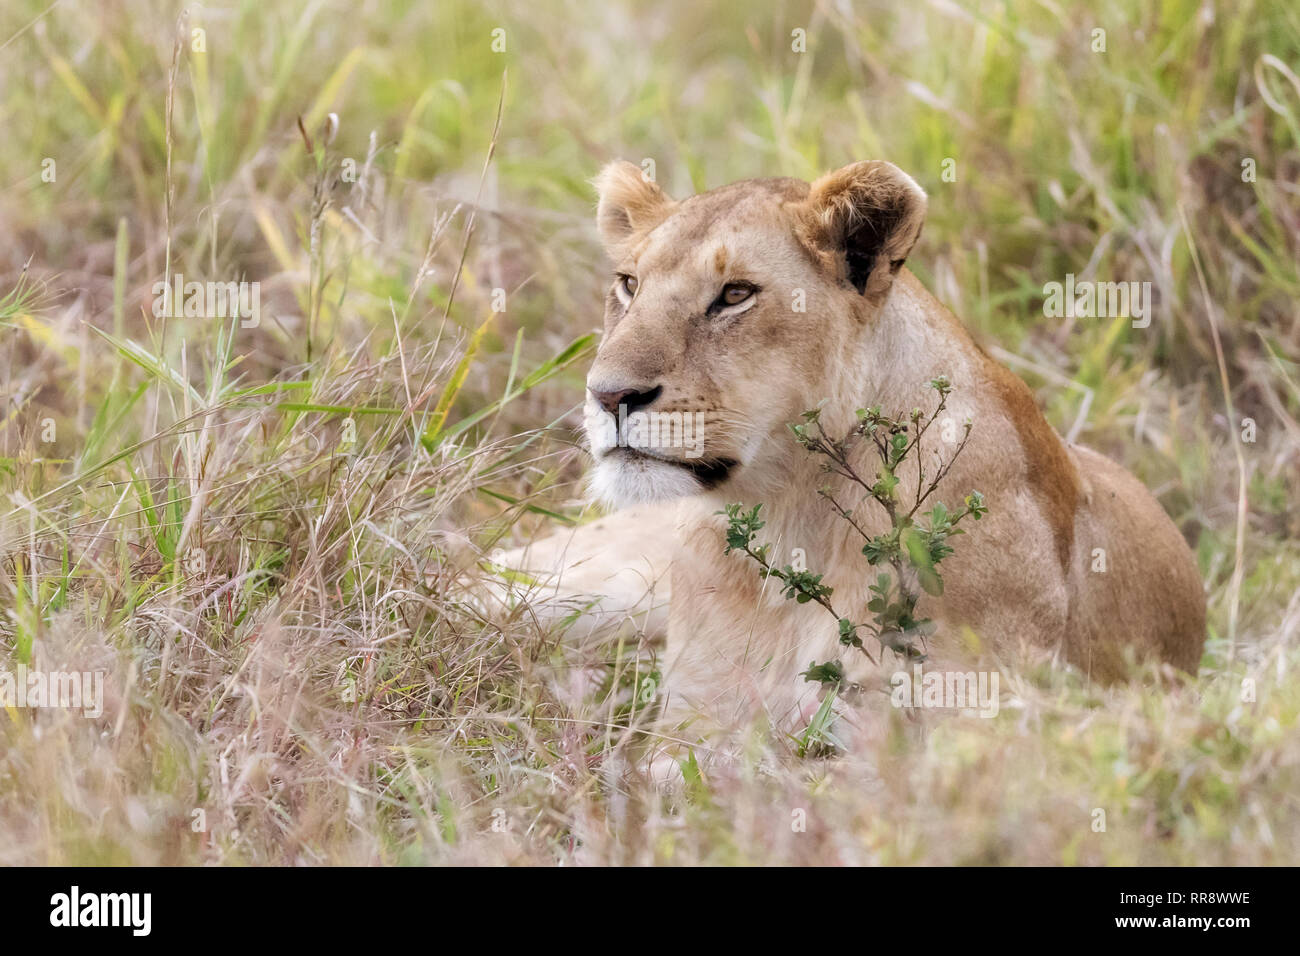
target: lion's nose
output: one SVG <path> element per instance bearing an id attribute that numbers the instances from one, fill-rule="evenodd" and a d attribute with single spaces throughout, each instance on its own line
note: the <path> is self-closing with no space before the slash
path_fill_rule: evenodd
<path id="1" fill-rule="evenodd" d="M 626 406 L 629 413 L 646 407 L 653 403 L 663 391 L 662 386 L 656 386 L 648 390 L 641 390 L 634 388 L 629 388 L 606 390 L 594 388 L 589 389 L 592 395 L 603 408 L 611 414 L 617 415 L 620 406 Z"/>

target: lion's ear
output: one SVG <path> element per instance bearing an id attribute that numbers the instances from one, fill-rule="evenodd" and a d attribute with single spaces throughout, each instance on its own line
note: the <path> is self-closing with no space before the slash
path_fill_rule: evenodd
<path id="1" fill-rule="evenodd" d="M 629 238 L 653 227 L 666 218 L 673 204 L 655 182 L 644 175 L 640 167 L 626 161 L 615 161 L 605 166 L 593 181 L 599 196 L 597 212 L 597 226 L 607 250 L 612 258 L 621 258 Z"/>
<path id="2" fill-rule="evenodd" d="M 919 236 L 926 209 L 926 194 L 913 179 L 893 164 L 882 161 L 862 161 L 825 175 L 812 184 L 807 204 L 811 237 L 815 243 L 837 255 L 846 270 L 848 280 L 864 295 L 875 296 L 886 292 Z"/>

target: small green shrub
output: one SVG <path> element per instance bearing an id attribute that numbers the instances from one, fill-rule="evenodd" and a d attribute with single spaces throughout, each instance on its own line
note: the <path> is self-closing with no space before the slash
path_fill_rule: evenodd
<path id="1" fill-rule="evenodd" d="M 906 660 L 924 660 L 927 638 L 935 631 L 934 621 L 917 615 L 916 608 L 922 592 L 940 597 L 944 587 L 938 565 L 953 552 L 950 539 L 965 532 L 959 525 L 967 518 L 978 521 L 987 511 L 982 494 L 972 489 L 959 509 L 951 510 L 939 499 L 926 511 L 922 510 L 969 441 L 972 426 L 968 420 L 955 453 L 928 475 L 919 450 L 923 438 L 945 409 L 952 387 L 947 377 L 934 378 L 929 384 L 939 395 L 938 405 L 927 418 L 918 407 L 905 417 L 887 417 L 879 406 L 857 410 L 858 424 L 840 439 L 828 436 L 821 426 L 820 408 L 803 413 L 801 422 L 790 426 L 797 441 L 811 453 L 824 457 L 823 471 L 843 478 L 864 493 L 857 503 L 840 502 L 828 485 L 818 491 L 863 540 L 861 551 L 870 567 L 878 569 L 865 610 L 871 617 L 865 621 L 852 609 L 843 612 L 832 603 L 833 588 L 823 583 L 824 574 L 771 563 L 769 545 L 754 543 L 765 523 L 760 517 L 762 504 L 747 509 L 735 502 L 719 512 L 728 518 L 725 553 L 742 552 L 758 563 L 760 577 L 780 580 L 786 600 L 817 603 L 837 620 L 840 644 L 856 649 L 877 663 L 863 636 Z M 831 692 L 818 715 L 829 715 L 829 700 L 844 682 L 844 665 L 839 659 L 811 664 L 802 677 L 831 687 Z M 889 530 L 872 536 L 855 517 L 857 506 L 870 498 L 889 517 Z M 873 476 L 865 478 L 854 461 L 860 443 L 869 441 L 880 464 Z M 916 462 L 916 492 L 907 501 L 900 492 L 900 474 L 909 457 Z M 825 743 L 829 736 L 816 719 L 801 739 L 805 752 L 813 742 Z"/>

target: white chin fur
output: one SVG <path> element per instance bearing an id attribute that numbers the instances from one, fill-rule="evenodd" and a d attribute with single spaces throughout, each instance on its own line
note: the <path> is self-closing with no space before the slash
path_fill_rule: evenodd
<path id="1" fill-rule="evenodd" d="M 689 473 L 677 466 L 644 458 L 631 458 L 620 456 L 600 458 L 590 473 L 589 485 L 592 496 L 614 509 L 669 500 L 693 495 L 702 490 L 701 484 Z"/>

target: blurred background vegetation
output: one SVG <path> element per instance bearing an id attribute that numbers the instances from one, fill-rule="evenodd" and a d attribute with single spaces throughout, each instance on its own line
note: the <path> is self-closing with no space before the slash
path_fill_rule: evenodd
<path id="1" fill-rule="evenodd" d="M 206 5 L 137 0 L 8 0 L 0 19 L 0 577 L 0 661 L 107 668 L 114 689 L 106 725 L 41 712 L 0 715 L 0 861 L 55 862 L 590 860 L 609 862 L 1281 862 L 1296 859 L 1300 647 L 1300 423 L 1300 10 L 1287 0 L 1129 0 L 587 4 L 572 2 L 237 2 Z M 524 540 L 551 522 L 585 520 L 575 415 L 609 276 L 593 231 L 590 177 L 614 157 L 653 161 L 660 184 L 678 196 L 756 175 L 812 176 L 860 158 L 888 158 L 930 193 L 929 221 L 909 265 L 997 357 L 1028 381 L 1060 431 L 1113 455 L 1148 483 L 1196 549 L 1211 599 L 1211 636 L 1199 686 L 1182 694 L 1137 686 L 1101 692 L 1060 673 L 1026 674 L 1002 720 L 902 722 L 878 752 L 817 766 L 787 759 L 780 774 L 721 776 L 669 813 L 641 780 L 616 721 L 624 665 L 612 663 L 606 696 L 575 712 L 557 691 L 572 668 L 556 635 L 538 634 L 523 613 L 503 626 L 474 615 L 454 583 L 480 553 Z M 1153 283 L 1153 323 L 1045 318 L 1043 285 L 1066 276 Z M 261 325 L 152 316 L 153 284 L 179 272 L 189 281 L 260 281 Z M 801 842 L 760 809 L 809 805 L 816 824 Z M 1110 836 L 1088 830 L 1095 806 L 1112 807 Z M 513 823 L 506 837 L 488 826 L 499 808 Z"/>

